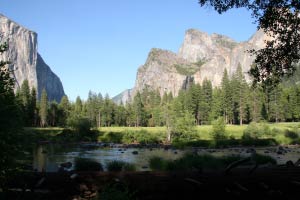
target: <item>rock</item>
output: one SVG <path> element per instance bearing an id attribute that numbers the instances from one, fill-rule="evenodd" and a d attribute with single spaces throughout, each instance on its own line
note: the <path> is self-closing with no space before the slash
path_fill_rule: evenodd
<path id="1" fill-rule="evenodd" d="M 78 174 L 75 173 L 70 176 L 71 179 L 76 179 L 74 178 L 78 177 Z"/>
<path id="2" fill-rule="evenodd" d="M 256 150 L 254 148 L 250 148 L 246 150 L 246 153 L 252 153 L 250 154 L 256 153 Z"/>
<path id="3" fill-rule="evenodd" d="M 137 155 L 138 153 L 138 151 L 133 151 L 132 154 Z"/>
<path id="4" fill-rule="evenodd" d="M 60 166 L 68 169 L 72 167 L 72 163 L 70 162 L 64 162 L 66 163 L 61 163 Z"/>
<path id="5" fill-rule="evenodd" d="M 87 184 L 80 184 L 79 189 L 81 192 L 84 191 L 86 191 L 90 189 L 85 185 Z"/>
<path id="6" fill-rule="evenodd" d="M 9 66 L 14 72 L 14 77 L 16 81 L 16 89 L 22 85 L 23 81 L 27 79 L 30 87 L 35 87 L 37 90 L 37 94 L 39 98 L 43 89 L 45 88 L 48 96 L 48 100 L 55 100 L 59 103 L 65 93 L 61 82 L 59 78 L 52 72 L 48 65 L 44 62 L 37 49 L 38 46 L 37 41 L 37 33 L 27 29 L 13 21 L 4 16 L 0 14 L 0 32 L 3 34 L 4 38 L 8 40 L 9 47 L 8 51 L 1 55 L 0 54 L 0 59 L 7 60 L 8 57 L 11 63 Z"/>
<path id="7" fill-rule="evenodd" d="M 294 167 L 295 166 L 293 162 L 290 160 L 286 162 L 286 166 L 289 167 Z"/>
<path id="8" fill-rule="evenodd" d="M 60 173 L 65 172 L 65 171 L 64 167 L 61 167 L 61 165 L 58 169 L 59 174 Z"/>
<path id="9" fill-rule="evenodd" d="M 127 90 L 114 98 L 114 101 L 118 103 L 123 102 L 123 103 L 130 102 L 138 91 L 143 91 L 144 88 L 149 87 L 154 91 L 158 91 L 161 96 L 166 92 L 171 92 L 173 96 L 177 96 L 179 91 L 188 87 L 191 82 L 202 84 L 203 80 L 207 79 L 212 82 L 213 87 L 220 86 L 224 70 L 226 68 L 230 76 L 234 74 L 239 64 L 243 67 L 243 72 L 248 72 L 254 59 L 247 51 L 251 49 L 262 49 L 265 45 L 265 40 L 268 40 L 268 36 L 261 30 L 258 31 L 247 41 L 239 43 L 228 37 L 223 35 L 215 34 L 210 35 L 195 29 L 190 29 L 186 31 L 183 43 L 180 48 L 178 53 L 174 53 L 170 51 L 155 48 L 151 49 L 145 62 L 138 70 L 135 83 L 133 89 Z M 245 73 L 247 82 L 250 82 L 250 77 Z"/>
<path id="10" fill-rule="evenodd" d="M 276 152 L 279 156 L 280 155 L 287 153 L 287 152 L 282 146 L 278 146 L 276 150 Z"/>

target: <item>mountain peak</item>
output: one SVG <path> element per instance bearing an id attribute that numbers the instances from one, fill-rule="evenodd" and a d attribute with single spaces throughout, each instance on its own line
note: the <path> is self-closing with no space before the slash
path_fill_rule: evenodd
<path id="1" fill-rule="evenodd" d="M 4 54 L 0 56 L 0 59 L 4 59 L 9 58 L 11 64 L 9 65 L 10 69 L 13 69 L 13 75 L 15 79 L 16 83 L 16 88 L 22 84 L 24 80 L 28 80 L 29 86 L 37 89 L 37 95 L 40 97 L 42 90 L 45 88 L 48 94 L 49 100 L 56 100 L 58 103 L 64 94 L 63 86 L 60 80 L 51 70 L 45 63 L 42 58 L 38 53 L 37 46 L 37 35 L 36 33 L 25 28 L 17 23 L 14 22 L 5 16 L 1 14 L 0 17 L 0 31 L 4 36 L 8 40 L 9 48 Z"/>
<path id="2" fill-rule="evenodd" d="M 175 96 L 177 95 L 180 89 L 182 89 L 187 79 L 193 79 L 195 83 L 201 84 L 206 79 L 211 81 L 213 86 L 217 87 L 220 85 L 225 67 L 230 75 L 234 74 L 239 64 L 241 64 L 243 72 L 247 72 L 255 59 L 246 50 L 264 48 L 264 43 L 265 35 L 261 30 L 254 34 L 247 42 L 237 42 L 229 37 L 215 33 L 210 35 L 204 32 L 194 29 L 188 29 L 185 33 L 184 40 L 177 54 L 170 51 L 154 48 L 150 50 L 146 63 L 139 68 L 136 79 L 135 85 L 130 94 L 132 99 L 137 92 L 137 91 L 141 91 L 146 87 L 158 91 L 162 95 L 166 92 L 170 92 Z M 246 76 L 247 81 L 250 81 L 249 76 Z M 128 93 L 126 93 L 126 97 L 129 97 Z M 123 98 L 123 102 L 125 103 L 125 98 Z"/>

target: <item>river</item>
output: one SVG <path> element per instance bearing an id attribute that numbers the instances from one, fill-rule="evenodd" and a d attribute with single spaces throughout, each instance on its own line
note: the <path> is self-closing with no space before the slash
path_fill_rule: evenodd
<path id="1" fill-rule="evenodd" d="M 111 148 L 99 146 L 76 144 L 71 145 L 61 144 L 45 144 L 37 146 L 33 153 L 33 168 L 38 171 L 54 172 L 57 171 L 61 163 L 70 162 L 74 164 L 74 159 L 77 157 L 90 158 L 99 162 L 104 166 L 104 170 L 106 170 L 106 164 L 111 161 L 115 160 L 119 160 L 134 164 L 138 171 L 145 171 L 150 170 L 148 162 L 151 157 L 156 156 L 172 160 L 180 158 L 184 153 L 193 152 L 199 154 L 211 154 L 215 156 L 238 155 L 246 156 L 250 155 L 249 148 L 241 148 L 243 147 L 236 148 L 214 149 L 209 149 L 197 148 L 182 150 L 170 148 L 167 149 L 163 148 L 131 148 L 113 147 Z M 277 147 L 273 147 L 255 148 L 257 153 L 270 156 L 276 159 L 278 164 L 284 164 L 289 160 L 296 162 L 300 157 L 300 146 L 291 146 L 289 147 L 284 147 L 284 152 L 279 154 Z M 136 154 L 132 153 L 135 151 L 139 153 Z M 72 170 L 74 165 L 69 169 Z"/>

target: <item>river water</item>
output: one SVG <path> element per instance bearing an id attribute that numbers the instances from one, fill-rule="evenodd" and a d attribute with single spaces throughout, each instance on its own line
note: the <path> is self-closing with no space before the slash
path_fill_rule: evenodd
<path id="1" fill-rule="evenodd" d="M 215 149 L 191 149 L 185 150 L 157 148 L 149 149 L 151 148 L 125 148 L 119 147 L 109 148 L 105 148 L 98 146 L 75 145 L 50 144 L 40 145 L 33 151 L 33 168 L 38 171 L 42 171 L 53 172 L 57 171 L 61 163 L 69 162 L 74 163 L 75 157 L 90 158 L 99 162 L 104 166 L 104 170 L 106 170 L 106 164 L 111 161 L 115 160 L 119 160 L 134 164 L 138 171 L 145 171 L 149 170 L 149 159 L 154 156 L 158 156 L 163 158 L 172 160 L 180 158 L 184 153 L 191 152 L 197 152 L 197 154 L 211 154 L 215 156 L 238 155 L 246 156 L 250 155 L 249 148 L 237 148 Z M 300 157 L 300 146 L 294 146 L 292 147 L 284 147 L 285 153 L 281 154 L 277 154 L 277 147 L 273 147 L 255 148 L 257 153 L 270 156 L 276 159 L 279 164 L 284 164 L 289 160 L 296 162 Z M 137 154 L 133 154 L 134 150 L 138 152 Z"/>

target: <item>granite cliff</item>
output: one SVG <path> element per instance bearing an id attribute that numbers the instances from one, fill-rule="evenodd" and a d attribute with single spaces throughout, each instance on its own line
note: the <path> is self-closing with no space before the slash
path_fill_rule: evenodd
<path id="1" fill-rule="evenodd" d="M 38 97 L 40 97 L 42 90 L 45 88 L 47 92 L 49 100 L 55 100 L 59 102 L 63 95 L 65 95 L 64 90 L 62 84 L 60 80 L 51 70 L 48 65 L 44 62 L 42 58 L 38 52 L 37 34 L 34 32 L 25 28 L 9 19 L 3 15 L 0 14 L 0 32 L 4 40 L 8 41 L 9 46 L 8 51 L 3 54 L 0 58 L 6 60 L 8 59 L 11 63 L 9 67 L 13 71 L 13 75 L 16 81 L 16 88 L 20 86 L 25 79 L 27 79 L 30 87 L 35 87 L 37 90 Z"/>
<path id="2" fill-rule="evenodd" d="M 146 86 L 159 91 L 162 96 L 164 92 L 172 92 L 175 97 L 181 88 L 185 88 L 188 81 L 192 80 L 196 83 L 201 83 L 206 79 L 210 80 L 215 88 L 220 85 L 225 67 L 231 76 L 236 71 L 239 64 L 241 65 L 247 81 L 250 82 L 250 78 L 247 74 L 254 59 L 255 58 L 246 51 L 252 49 L 259 49 L 264 47 L 267 36 L 260 30 L 255 33 L 248 41 L 242 42 L 237 42 L 227 36 L 216 34 L 208 34 L 194 29 L 190 29 L 186 31 L 183 43 L 177 54 L 166 50 L 156 49 L 152 49 L 149 54 L 145 64 L 139 67 L 134 88 L 131 90 L 129 96 L 127 91 L 125 96 L 121 94 L 115 99 L 122 99 L 123 102 L 128 102 L 138 91 L 142 91 Z"/>

